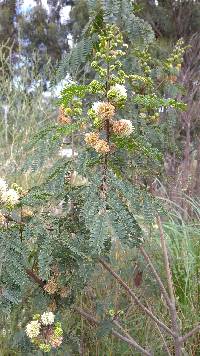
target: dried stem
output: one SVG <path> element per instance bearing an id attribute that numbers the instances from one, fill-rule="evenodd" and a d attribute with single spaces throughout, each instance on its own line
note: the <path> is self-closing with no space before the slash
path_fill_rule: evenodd
<path id="1" fill-rule="evenodd" d="M 170 310 L 172 325 L 172 329 L 174 334 L 173 339 L 174 337 L 175 355 L 176 356 L 181 356 L 182 340 L 180 334 L 179 326 L 178 317 L 176 309 L 176 304 L 174 291 L 173 282 L 170 266 L 168 252 L 163 229 L 162 223 L 160 218 L 158 215 L 157 220 L 157 222 L 159 230 L 160 236 L 161 245 L 164 258 L 164 263 L 167 280 L 169 293 L 171 302 L 169 310 Z"/>
<path id="2" fill-rule="evenodd" d="M 102 258 L 99 258 L 98 260 L 99 262 L 118 282 L 126 291 L 129 295 L 140 308 L 145 314 L 146 314 L 158 325 L 169 334 L 173 336 L 173 337 L 177 335 L 171 330 L 160 320 L 147 308 L 141 303 L 139 299 L 129 286 L 125 283 L 119 275 L 114 271 L 113 270 L 110 265 L 105 262 Z"/>

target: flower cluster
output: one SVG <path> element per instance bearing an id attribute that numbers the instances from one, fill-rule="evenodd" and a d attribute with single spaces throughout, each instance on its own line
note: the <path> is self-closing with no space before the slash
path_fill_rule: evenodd
<path id="1" fill-rule="evenodd" d="M 108 144 L 105 140 L 101 139 L 99 139 L 96 144 L 94 148 L 95 148 L 96 152 L 100 153 L 101 154 L 107 154 L 110 150 L 110 148 Z"/>
<path id="2" fill-rule="evenodd" d="M 107 97 L 115 103 L 118 104 L 124 104 L 127 98 L 127 91 L 124 85 L 116 84 L 113 86 L 111 86 L 111 87 L 107 94 Z"/>
<path id="3" fill-rule="evenodd" d="M 57 348 L 62 344 L 63 338 L 63 332 L 62 327 L 60 322 L 55 322 L 55 315 L 51 312 L 44 312 L 42 315 L 38 314 L 34 315 L 33 320 L 29 323 L 27 324 L 26 328 L 26 332 L 27 336 L 32 340 L 30 341 L 40 348 L 43 352 L 50 352 L 52 348 Z"/>
<path id="4" fill-rule="evenodd" d="M 8 189 L 8 185 L 4 179 L 0 178 L 0 203 L 4 204 L 6 207 L 10 207 L 12 208 L 19 202 L 20 196 L 18 191 L 17 191 L 19 187 L 18 188 L 15 184 L 15 189 L 12 188 Z"/>
<path id="5" fill-rule="evenodd" d="M 95 146 L 97 143 L 99 139 L 99 133 L 95 132 L 89 132 L 91 133 L 86 133 L 85 136 L 85 140 L 86 144 L 87 144 L 92 147 L 95 148 Z"/>
<path id="6" fill-rule="evenodd" d="M 38 336 L 40 333 L 41 325 L 38 320 L 34 320 L 32 321 L 28 324 L 27 324 L 26 329 L 26 333 L 30 339 L 34 338 L 38 337 Z"/>
<path id="7" fill-rule="evenodd" d="M 49 280 L 47 282 L 44 287 L 44 289 L 48 294 L 52 295 L 56 293 L 57 294 L 62 298 L 65 298 L 69 293 L 69 288 L 60 284 L 59 280 L 61 275 L 61 273 L 58 266 L 56 264 L 51 267 L 51 276 Z M 88 182 L 85 178 L 78 175 L 76 171 L 74 171 L 69 173 L 69 180 L 70 184 L 72 184 L 71 182 L 72 180 L 77 180 L 77 182 L 75 182 L 73 181 L 73 186 L 79 186 L 84 184 L 88 184 Z"/>
<path id="8" fill-rule="evenodd" d="M 112 128 L 114 133 L 120 136 L 127 136 L 131 135 L 134 130 L 132 123 L 130 120 L 120 119 L 122 120 L 115 121 Z"/>
<path id="9" fill-rule="evenodd" d="M 114 116 L 115 112 L 115 108 L 111 103 L 107 102 L 95 102 L 92 107 L 92 108 L 98 117 L 100 117 L 103 121 L 107 119 L 111 119 Z"/>
<path id="10" fill-rule="evenodd" d="M 99 133 L 95 132 L 89 132 L 91 133 L 86 133 L 85 138 L 85 140 L 86 144 L 95 149 L 97 153 L 105 154 L 109 152 L 110 150 L 108 143 L 104 140 L 99 138 Z"/>

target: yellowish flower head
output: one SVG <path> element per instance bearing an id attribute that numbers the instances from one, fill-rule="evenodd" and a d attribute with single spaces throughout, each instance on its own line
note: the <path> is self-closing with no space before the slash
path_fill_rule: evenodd
<path id="1" fill-rule="evenodd" d="M 92 108 L 95 112 L 95 114 L 103 120 L 110 119 L 112 119 L 115 114 L 115 108 L 111 103 L 107 102 L 95 102 L 92 107 Z"/>
<path id="2" fill-rule="evenodd" d="M 116 121 L 113 124 L 113 132 L 118 135 L 121 136 L 130 136 L 134 130 L 132 123 L 130 120 L 120 119 L 122 120 Z"/>

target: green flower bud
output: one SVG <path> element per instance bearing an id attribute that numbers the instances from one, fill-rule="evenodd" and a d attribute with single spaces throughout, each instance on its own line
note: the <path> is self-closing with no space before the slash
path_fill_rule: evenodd
<path id="1" fill-rule="evenodd" d="M 93 94 L 98 93 L 103 93 L 104 85 L 103 87 L 102 83 L 98 82 L 97 80 L 93 80 L 89 85 L 88 87 L 89 87 L 90 92 L 95 93 Z"/>
<path id="2" fill-rule="evenodd" d="M 75 108 L 74 110 L 74 114 L 77 115 L 81 115 L 82 113 L 82 109 L 80 108 Z"/>
<path id="3" fill-rule="evenodd" d="M 116 316 L 115 315 L 115 311 L 112 309 L 109 310 L 109 315 L 112 317 Z"/>
<path id="4" fill-rule="evenodd" d="M 96 119 L 96 117 L 97 117 L 95 112 L 92 108 L 88 110 L 87 115 L 92 119 Z"/>
<path id="5" fill-rule="evenodd" d="M 70 108 L 66 108 L 64 111 L 66 115 L 72 115 L 73 114 L 73 110 Z"/>
<path id="6" fill-rule="evenodd" d="M 51 346 L 49 344 L 41 343 L 39 346 L 40 349 L 44 352 L 50 352 L 51 350 Z"/>
<path id="7" fill-rule="evenodd" d="M 58 320 L 55 324 L 55 327 L 61 328 L 62 326 L 61 322 L 59 321 Z"/>
<path id="8" fill-rule="evenodd" d="M 39 320 L 40 318 L 40 314 L 34 314 L 33 319 L 34 320 Z"/>
<path id="9" fill-rule="evenodd" d="M 96 62 L 98 61 L 94 61 L 91 63 L 91 67 L 95 69 L 99 67 L 98 63 Z"/>
<path id="10" fill-rule="evenodd" d="M 94 125 L 96 128 L 100 128 L 102 123 L 102 120 L 100 118 L 96 117 L 94 119 Z"/>

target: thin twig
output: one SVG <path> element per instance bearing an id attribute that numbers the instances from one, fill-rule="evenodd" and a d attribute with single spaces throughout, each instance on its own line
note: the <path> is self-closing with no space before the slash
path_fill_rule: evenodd
<path id="1" fill-rule="evenodd" d="M 168 252 L 164 234 L 164 232 L 160 216 L 157 217 L 157 222 L 159 230 L 160 236 L 161 245 L 163 253 L 164 259 L 164 263 L 166 274 L 169 292 L 171 301 L 170 306 L 170 310 L 172 325 L 172 329 L 174 334 L 173 339 L 174 337 L 175 355 L 176 356 L 181 356 L 181 347 L 182 343 L 181 338 L 178 321 L 178 317 L 176 309 L 176 304 L 174 291 L 173 282 L 170 266 Z"/>
<path id="2" fill-rule="evenodd" d="M 147 351 L 140 346 L 133 338 L 129 336 L 129 337 L 121 335 L 120 333 L 114 330 L 111 330 L 112 334 L 123 341 L 127 343 L 132 347 L 133 347 L 142 353 L 142 355 L 148 356 L 152 356 L 152 354 Z M 74 310 L 83 317 L 91 323 L 97 325 L 101 324 L 100 323 L 100 321 L 98 320 L 92 315 L 86 311 L 78 307 L 74 307 Z M 120 328 L 123 332 L 125 335 L 129 335 L 124 329 L 120 326 Z M 117 325 L 118 326 L 119 328 L 119 325 Z"/>
<path id="3" fill-rule="evenodd" d="M 147 308 L 142 304 L 136 295 L 132 290 L 121 278 L 115 271 L 114 272 L 110 265 L 105 262 L 102 258 L 99 258 L 98 260 L 101 265 L 108 271 L 111 273 L 111 274 L 118 282 L 127 292 L 138 306 L 140 307 L 142 311 L 146 314 L 157 324 L 164 330 L 169 334 L 173 336 L 173 337 L 176 336 L 174 332 L 171 330 L 160 320 Z"/>
<path id="4" fill-rule="evenodd" d="M 113 322 L 122 332 L 127 338 L 132 339 L 132 338 L 128 332 L 121 326 L 117 320 L 113 320 Z"/>
<path id="5" fill-rule="evenodd" d="M 166 351 L 168 355 L 168 356 L 172 356 L 172 354 L 171 354 L 166 341 L 164 336 L 159 326 L 156 324 L 156 326 L 158 330 L 164 345 Z M 151 310 L 150 306 L 149 309 Z"/>
<path id="6" fill-rule="evenodd" d="M 182 336 L 181 340 L 184 344 L 185 340 L 186 342 L 188 338 L 191 337 L 196 333 L 200 331 L 200 324 L 199 324 L 195 327 L 189 332 L 183 336 Z"/>
<path id="7" fill-rule="evenodd" d="M 169 308 L 171 307 L 171 302 L 168 294 L 163 284 L 161 279 L 156 270 L 149 256 L 142 246 L 140 248 L 140 252 L 141 252 L 144 258 L 147 262 L 149 267 L 153 274 L 156 280 L 158 285 L 159 285 L 161 292 L 162 293 L 165 300 Z"/>

